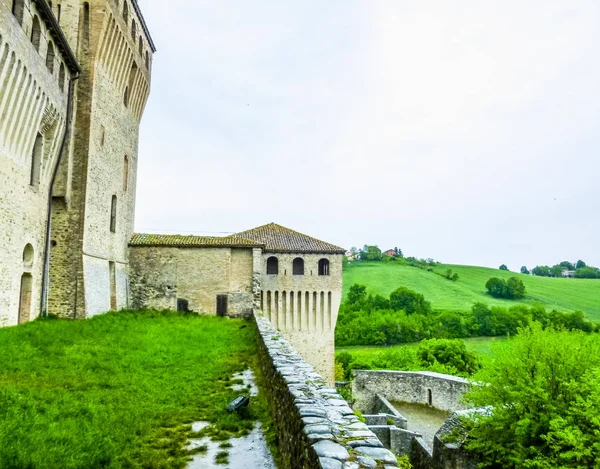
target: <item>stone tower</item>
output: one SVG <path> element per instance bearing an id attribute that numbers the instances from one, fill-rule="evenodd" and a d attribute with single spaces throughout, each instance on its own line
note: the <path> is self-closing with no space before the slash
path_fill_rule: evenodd
<path id="1" fill-rule="evenodd" d="M 63 0 L 49 2 L 81 67 L 81 74 L 75 85 L 75 104 L 67 154 L 61 161 L 52 196 L 49 276 L 47 302 L 49 312 L 65 317 L 82 318 L 127 306 L 128 288 L 128 242 L 133 232 L 138 146 L 139 125 L 149 93 L 154 45 L 136 0 Z"/>

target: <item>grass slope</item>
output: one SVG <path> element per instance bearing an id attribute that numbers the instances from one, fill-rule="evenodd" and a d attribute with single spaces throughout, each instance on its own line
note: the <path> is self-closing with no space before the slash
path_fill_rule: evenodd
<path id="1" fill-rule="evenodd" d="M 255 418 L 268 419 L 265 398 L 253 398 L 247 415 L 228 414 L 225 409 L 229 401 L 240 393 L 229 388 L 231 374 L 250 366 L 258 373 L 254 324 L 240 320 L 171 313 L 130 313 L 122 312 L 99 316 L 87 321 L 38 321 L 13 328 L 0 329 L 0 468 L 179 468 L 184 466 L 188 455 L 182 446 L 191 432 L 190 422 L 203 420 L 215 423 L 212 434 L 222 441 L 251 429 Z"/>
<path id="2" fill-rule="evenodd" d="M 518 303 L 510 300 L 495 299 L 485 293 L 485 283 L 490 277 L 508 278 L 515 275 L 524 281 L 527 298 L 518 302 L 529 305 L 538 302 L 550 309 L 565 311 L 582 310 L 590 320 L 600 320 L 600 280 L 546 278 L 520 274 L 483 267 L 456 265 L 440 265 L 435 267 L 433 272 L 397 263 L 373 263 L 353 262 L 344 270 L 344 294 L 352 284 L 358 283 L 367 286 L 369 292 L 386 296 L 401 285 L 423 294 L 435 309 L 458 310 L 468 310 L 475 302 L 483 302 L 492 305 L 510 306 Z M 460 279 L 454 283 L 435 273 L 444 274 L 448 268 L 459 274 Z"/>

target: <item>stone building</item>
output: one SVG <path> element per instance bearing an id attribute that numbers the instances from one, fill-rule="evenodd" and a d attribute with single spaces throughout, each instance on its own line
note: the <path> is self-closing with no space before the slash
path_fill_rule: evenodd
<path id="1" fill-rule="evenodd" d="M 235 316 L 247 316 L 260 309 L 310 364 L 329 381 L 333 381 L 334 333 L 342 292 L 342 262 L 344 249 L 272 223 L 226 237 L 211 237 L 135 234 L 130 244 L 132 306 L 139 308 L 159 308 L 197 311 L 202 313 Z"/>
<path id="2" fill-rule="evenodd" d="M 0 0 L 0 230 L 3 242 L 0 248 L 0 322 L 4 325 L 13 325 L 36 317 L 44 310 L 66 317 L 81 318 L 127 305 L 128 283 L 128 242 L 133 231 L 139 123 L 149 94 L 152 58 L 155 48 L 136 0 Z"/>

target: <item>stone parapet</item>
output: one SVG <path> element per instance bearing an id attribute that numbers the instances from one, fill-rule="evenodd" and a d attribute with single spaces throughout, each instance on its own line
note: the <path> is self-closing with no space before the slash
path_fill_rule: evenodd
<path id="1" fill-rule="evenodd" d="M 278 433 L 282 468 L 307 469 L 331 469 L 394 468 L 398 466 L 396 458 L 354 413 L 346 401 L 317 374 L 311 366 L 307 364 L 282 335 L 264 316 L 256 315 L 262 371 L 269 385 L 267 391 Z"/>

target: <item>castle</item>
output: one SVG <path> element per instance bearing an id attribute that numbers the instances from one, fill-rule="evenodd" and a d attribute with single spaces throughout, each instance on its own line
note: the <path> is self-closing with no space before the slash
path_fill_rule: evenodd
<path id="1" fill-rule="evenodd" d="M 150 90 L 153 54 L 157 51 L 136 0 L 0 0 L 0 235 L 0 325 L 9 326 L 26 322 L 46 313 L 77 319 L 131 306 L 182 309 L 212 314 L 245 315 L 262 310 L 299 350 L 330 381 L 333 377 L 333 336 L 341 294 L 342 249 L 274 224 L 223 238 L 147 235 L 133 235 L 138 149 L 139 125 Z"/>

